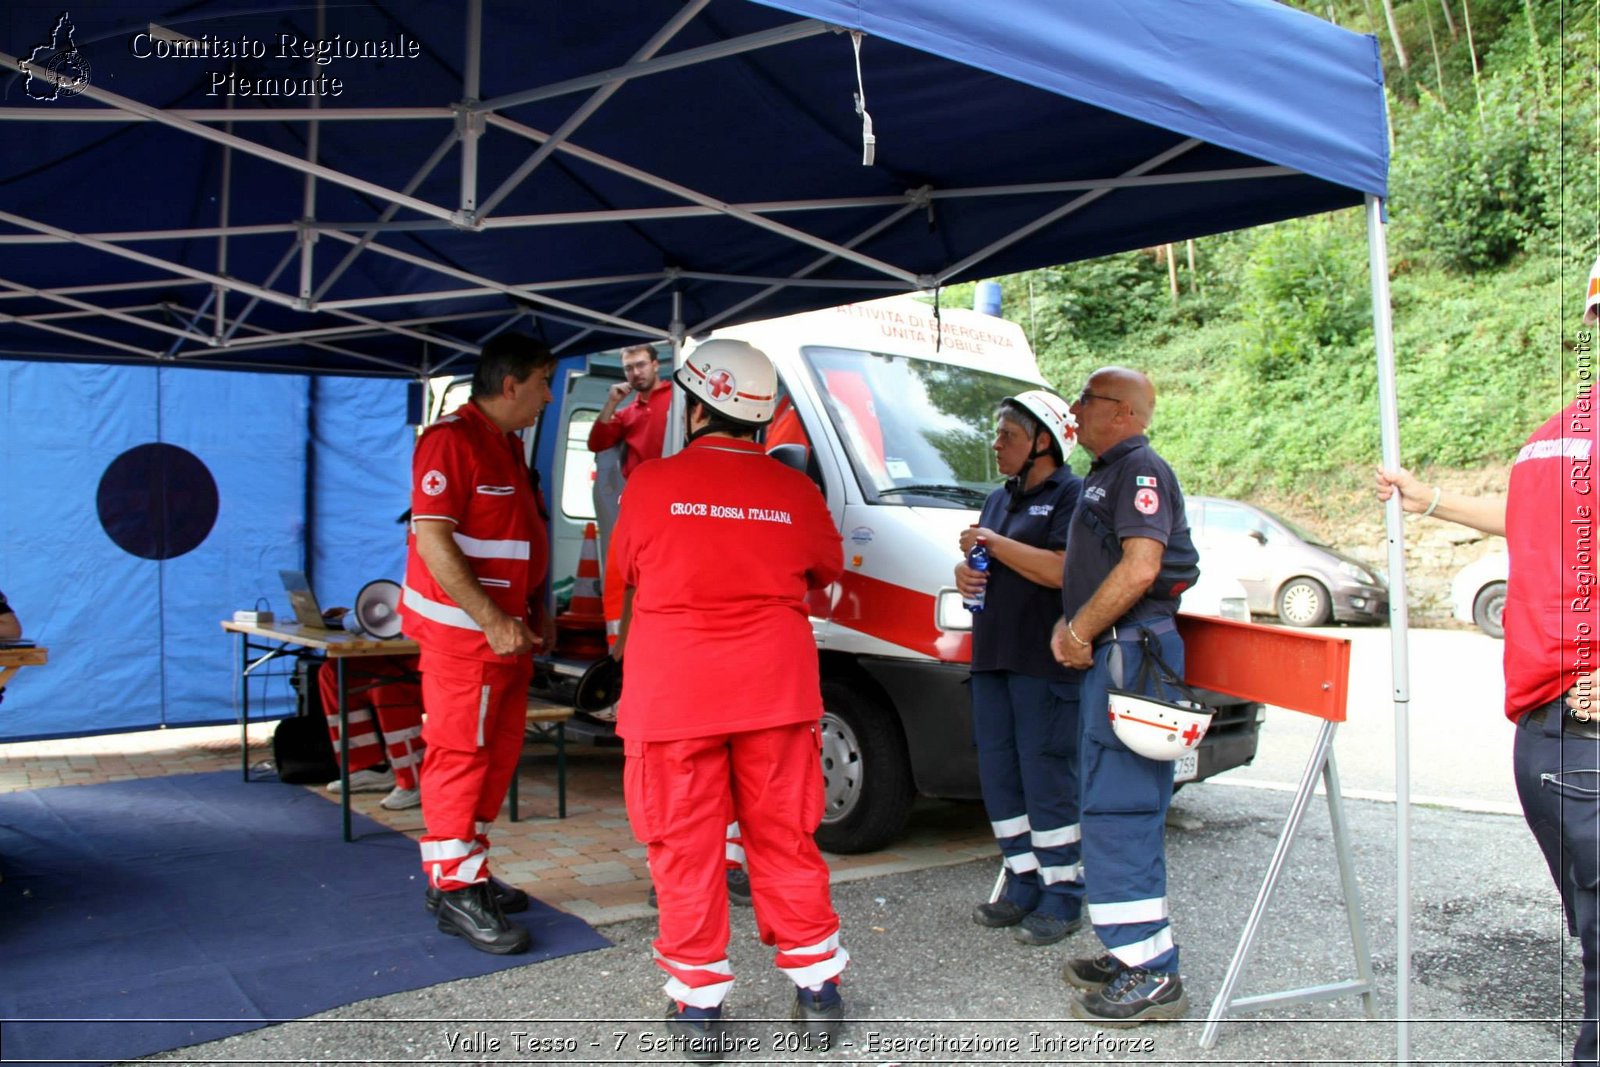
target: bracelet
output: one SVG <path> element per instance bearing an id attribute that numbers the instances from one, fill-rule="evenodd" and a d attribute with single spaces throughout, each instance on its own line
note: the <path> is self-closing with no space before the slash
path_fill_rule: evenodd
<path id="1" fill-rule="evenodd" d="M 1421 514 L 1422 517 L 1427 517 L 1432 515 L 1439 504 L 1442 494 L 1442 487 L 1435 487 L 1431 502 L 1428 506 Z"/>
<path id="2" fill-rule="evenodd" d="M 1076 632 L 1071 621 L 1068 621 L 1066 627 L 1067 631 L 1074 641 L 1076 641 L 1080 646 L 1091 647 L 1091 642 L 1083 640 Z"/>

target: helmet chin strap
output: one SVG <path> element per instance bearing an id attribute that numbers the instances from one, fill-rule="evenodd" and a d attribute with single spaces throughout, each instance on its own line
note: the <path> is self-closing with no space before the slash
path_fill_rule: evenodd
<path id="1" fill-rule="evenodd" d="M 1042 450 L 1035 448 L 1027 458 L 1017 473 L 1006 481 L 1005 485 L 1008 495 L 1007 511 L 1013 513 L 1020 509 L 1023 493 L 1026 488 L 1028 477 L 1037 458 L 1050 454 L 1050 449 L 1048 445 Z"/>

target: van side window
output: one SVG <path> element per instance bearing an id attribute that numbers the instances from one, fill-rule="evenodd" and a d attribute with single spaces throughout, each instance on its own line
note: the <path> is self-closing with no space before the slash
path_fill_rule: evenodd
<path id="1" fill-rule="evenodd" d="M 560 506 L 564 517 L 575 520 L 594 520 L 596 516 L 593 490 L 596 468 L 596 456 L 588 449 L 588 435 L 598 415 L 597 409 L 579 409 L 572 412 L 568 424 L 562 460 L 561 495 Z"/>

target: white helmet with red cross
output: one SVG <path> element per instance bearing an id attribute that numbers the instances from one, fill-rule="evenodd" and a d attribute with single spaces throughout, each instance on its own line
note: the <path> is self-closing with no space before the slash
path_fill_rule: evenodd
<path id="1" fill-rule="evenodd" d="M 1054 394 L 1045 390 L 1030 390 L 1007 398 L 1003 400 L 1019 407 L 1035 418 L 1052 436 L 1060 446 L 1063 464 L 1073 450 L 1076 442 L 1076 421 L 1066 401 Z"/>
<path id="2" fill-rule="evenodd" d="M 701 343 L 688 353 L 683 364 L 675 373 L 675 381 L 693 397 L 731 421 L 748 426 L 764 426 L 772 420 L 776 404 L 777 376 L 771 360 L 765 353 L 744 341 L 729 339 L 712 339 Z"/>
<path id="3" fill-rule="evenodd" d="M 1152 760 L 1174 760 L 1196 749 L 1212 721 L 1213 713 L 1204 707 L 1170 703 L 1146 695 L 1113 688 L 1108 690 L 1108 711 L 1114 733 L 1129 749 Z"/>

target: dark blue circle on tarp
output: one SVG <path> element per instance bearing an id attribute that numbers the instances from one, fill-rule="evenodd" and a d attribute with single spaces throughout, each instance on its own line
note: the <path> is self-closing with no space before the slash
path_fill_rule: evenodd
<path id="1" fill-rule="evenodd" d="M 162 560 L 180 557 L 202 544 L 213 528 L 218 514 L 218 490 L 211 472 L 199 458 L 178 446 L 153 442 L 132 448 L 118 456 L 103 473 L 97 492 L 98 519 L 110 539 L 129 554 L 145 559 Z"/>

